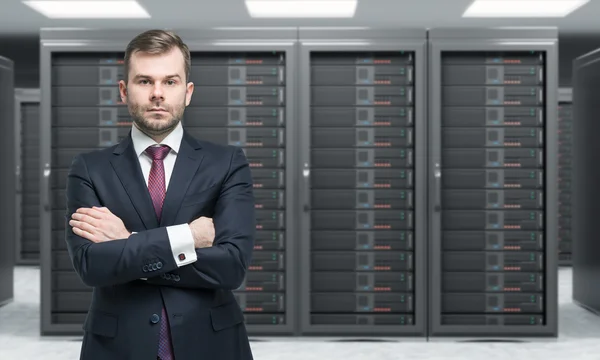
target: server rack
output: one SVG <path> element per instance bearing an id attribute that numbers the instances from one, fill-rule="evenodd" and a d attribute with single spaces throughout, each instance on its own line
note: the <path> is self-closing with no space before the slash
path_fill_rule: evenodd
<path id="1" fill-rule="evenodd" d="M 304 212 L 300 218 L 300 251 L 302 276 L 300 286 L 301 332 L 308 335 L 407 336 L 423 336 L 426 331 L 426 277 L 425 273 L 426 229 L 425 181 L 426 99 L 426 32 L 422 30 L 385 31 L 381 30 L 336 31 L 300 28 L 300 117 L 302 142 L 299 161 L 302 172 L 300 192 Z"/>
<path id="2" fill-rule="evenodd" d="M 432 29 L 430 33 L 430 177 L 430 336 L 435 337 L 471 337 L 482 338 L 538 336 L 557 336 L 557 330 L 557 118 L 557 31 L 553 29 L 476 29 Z"/>
<path id="3" fill-rule="evenodd" d="M 597 314 L 600 314 L 600 289 L 598 282 L 600 263 L 598 256 L 600 252 L 600 244 L 597 239 L 598 221 L 597 217 L 600 192 L 597 185 L 600 180 L 600 171 L 597 165 L 597 155 L 600 150 L 600 145 L 597 139 L 597 135 L 600 128 L 597 119 L 600 108 L 597 95 L 598 84 L 600 80 L 600 48 L 575 59 L 573 63 L 573 116 L 576 120 L 573 124 L 573 137 L 578 140 L 573 144 L 572 213 L 572 238 L 576 239 L 572 245 L 573 301 L 580 306 Z"/>
<path id="4" fill-rule="evenodd" d="M 572 172 L 573 122 L 572 88 L 560 88 L 558 95 L 558 155 L 559 159 L 558 172 L 559 200 L 559 213 L 558 246 L 559 266 L 571 266 L 572 242 L 571 230 L 572 206 Z"/>
<path id="5" fill-rule="evenodd" d="M 249 335 L 292 333 L 296 320 L 295 302 L 296 272 L 285 270 L 297 268 L 292 256 L 295 245 L 293 225 L 295 202 L 294 185 L 295 171 L 291 165 L 295 155 L 295 121 L 296 31 L 288 29 L 268 31 L 256 29 L 244 31 L 207 29 L 177 32 L 188 45 L 192 54 L 192 80 L 195 84 L 195 91 L 183 121 L 184 128 L 197 138 L 243 147 L 251 167 L 257 200 L 257 234 L 253 259 L 245 282 L 235 293 L 236 299 L 244 311 Z M 92 150 L 87 143 L 97 144 L 96 148 L 112 146 L 129 133 L 130 122 L 127 109 L 120 101 L 117 84 L 122 74 L 122 59 L 126 45 L 138 31 L 44 30 L 41 34 L 41 83 L 42 87 L 41 160 L 44 174 L 40 188 L 41 200 L 42 334 L 79 334 L 90 302 L 92 290 L 81 283 L 71 266 L 64 239 L 64 194 L 66 174 L 72 158 L 79 152 Z M 75 52 L 72 44 L 80 45 Z"/>
<path id="6" fill-rule="evenodd" d="M 16 138 L 15 154 L 17 183 L 16 196 L 15 247 L 15 257 L 17 265 L 38 265 L 40 248 L 39 235 L 39 180 L 40 176 L 39 165 L 39 122 L 40 118 L 39 111 L 40 93 L 39 89 L 17 88 L 15 92 L 15 128 Z"/>
<path id="7" fill-rule="evenodd" d="M 0 221 L 0 307 L 12 301 L 14 297 L 14 271 L 15 259 L 14 255 L 15 229 L 14 225 L 16 218 L 15 214 L 16 202 L 15 194 L 16 184 L 15 174 L 16 164 L 14 152 L 16 132 L 14 125 L 14 62 L 10 59 L 0 56 L 0 122 L 3 126 L 3 130 L 0 135 L 0 163 L 4 167 L 0 175 L 0 212 L 1 216 Z"/>

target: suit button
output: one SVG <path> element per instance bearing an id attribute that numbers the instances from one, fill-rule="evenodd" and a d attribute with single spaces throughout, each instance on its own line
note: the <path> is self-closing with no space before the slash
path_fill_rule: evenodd
<path id="1" fill-rule="evenodd" d="M 157 314 L 153 314 L 150 319 L 151 323 L 155 324 L 159 322 L 160 318 Z"/>
<path id="2" fill-rule="evenodd" d="M 180 281 L 180 279 L 179 275 L 174 275 L 174 279 L 176 282 Z"/>
<path id="3" fill-rule="evenodd" d="M 170 280 L 171 278 L 171 274 L 169 273 L 165 273 L 167 274 L 163 274 L 165 275 L 165 279 Z"/>
<path id="4" fill-rule="evenodd" d="M 155 264 L 152 264 L 152 270 L 155 271 L 158 269 L 157 266 L 156 262 Z"/>
<path id="5" fill-rule="evenodd" d="M 163 265 L 162 262 L 159 261 L 156 265 L 157 267 L 157 269 L 161 269 Z"/>
<path id="6" fill-rule="evenodd" d="M 143 271 L 146 272 L 148 272 L 148 265 L 144 265 L 143 267 Z"/>

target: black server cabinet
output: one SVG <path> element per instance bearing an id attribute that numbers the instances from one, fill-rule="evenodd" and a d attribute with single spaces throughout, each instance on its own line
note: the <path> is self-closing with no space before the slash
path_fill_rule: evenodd
<path id="1" fill-rule="evenodd" d="M 40 253 L 39 228 L 40 215 L 39 206 L 40 202 L 39 193 L 40 174 L 39 159 L 39 141 L 40 115 L 39 111 L 40 95 L 39 89 L 17 88 L 15 92 L 15 126 L 17 135 L 15 149 L 17 184 L 16 194 L 17 198 L 15 229 L 15 257 L 17 265 L 38 265 Z"/>
<path id="2" fill-rule="evenodd" d="M 573 115 L 572 88 L 560 88 L 558 96 L 558 169 L 559 203 L 558 248 L 559 266 L 570 266 L 572 263 L 571 259 L 572 249 L 571 223 L 572 213 L 572 180 L 573 168 L 572 164 L 573 140 Z"/>
<path id="3" fill-rule="evenodd" d="M 17 163 L 15 158 L 16 130 L 14 123 L 14 90 L 14 63 L 10 59 L 0 56 L 0 123 L 3 127 L 0 137 L 0 164 L 2 164 L 3 170 L 0 175 L 0 214 L 2 214 L 0 222 L 0 307 L 12 301 L 14 297 L 15 233 L 15 225 L 16 217 L 15 210 L 17 203 L 15 195 L 16 189 L 16 167 Z"/>
<path id="4" fill-rule="evenodd" d="M 379 31 L 328 31 L 324 34 L 318 31 L 300 28 L 300 79 L 301 165 L 302 173 L 300 191 L 304 213 L 301 218 L 300 253 L 301 260 L 300 307 L 302 334 L 405 336 L 423 336 L 426 330 L 425 257 L 426 230 L 425 173 L 426 33 L 422 31 L 391 32 Z M 354 41 L 355 37 L 368 40 Z"/>
<path id="5" fill-rule="evenodd" d="M 575 59 L 573 63 L 573 138 L 578 139 L 573 143 L 572 164 L 573 171 L 572 182 L 572 218 L 571 222 L 572 248 L 573 300 L 576 304 L 597 314 L 600 314 L 600 288 L 598 281 L 600 274 L 600 243 L 598 239 L 598 214 L 600 214 L 600 191 L 598 185 L 600 181 L 600 169 L 598 165 L 598 154 L 600 150 L 600 143 L 597 135 L 600 130 L 600 125 L 597 119 L 600 112 L 600 104 L 598 97 L 600 82 L 600 51 L 596 49 Z"/>
<path id="6" fill-rule="evenodd" d="M 557 109 L 557 32 L 549 30 L 538 31 L 481 29 L 476 31 L 456 29 L 435 29 L 430 32 L 430 189 L 430 336 L 483 338 L 557 335 Z"/>
<path id="7" fill-rule="evenodd" d="M 245 315 L 247 330 L 250 335 L 292 333 L 295 321 L 295 273 L 285 269 L 295 269 L 293 227 L 294 196 L 292 182 L 295 171 L 289 166 L 294 155 L 294 123 L 296 31 L 237 33 L 209 30 L 194 32 L 178 32 L 190 48 L 192 61 L 191 80 L 195 85 L 194 93 L 182 121 L 185 130 L 198 139 L 242 147 L 251 166 L 256 200 L 257 227 L 253 257 L 244 284 L 233 293 Z M 120 102 L 118 82 L 123 76 L 123 60 L 125 46 L 137 33 L 128 31 L 123 34 L 107 32 L 93 34 L 84 32 L 42 33 L 42 71 L 43 115 L 41 127 L 44 169 L 48 175 L 42 181 L 42 332 L 48 334 L 79 334 L 91 301 L 91 288 L 84 286 L 72 268 L 64 239 L 64 224 L 66 175 L 72 159 L 76 154 L 115 145 L 128 135 L 132 125 L 126 105 Z M 71 39 L 86 39 L 93 36 L 109 39 L 105 45 L 83 47 L 74 52 L 72 47 L 59 45 L 58 41 L 48 42 L 64 37 Z M 235 36 L 240 41 L 226 42 L 227 36 Z"/>

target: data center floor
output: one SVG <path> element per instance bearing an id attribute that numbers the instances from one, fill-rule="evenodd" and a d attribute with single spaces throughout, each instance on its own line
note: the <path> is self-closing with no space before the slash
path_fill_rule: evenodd
<path id="1" fill-rule="evenodd" d="M 380 360 L 395 359 L 419 360 L 454 359 L 467 360 L 471 359 L 486 360 L 498 359 L 517 360 L 557 359 L 596 360 L 600 359 L 600 318 L 572 303 L 571 297 L 572 285 L 571 268 L 561 268 L 559 272 L 560 333 L 558 339 L 520 342 L 483 342 L 436 341 L 430 342 L 409 340 L 394 342 L 348 342 L 335 339 L 289 338 L 259 338 L 252 342 L 253 353 L 256 360 L 313 360 L 330 360 L 341 359 L 345 360 L 372 359 Z M 15 301 L 0 309 L 0 360 L 10 359 L 27 360 L 33 359 L 56 360 L 78 359 L 81 342 L 81 337 L 40 337 L 39 332 L 40 315 L 39 269 L 34 267 L 17 267 L 15 273 Z"/>

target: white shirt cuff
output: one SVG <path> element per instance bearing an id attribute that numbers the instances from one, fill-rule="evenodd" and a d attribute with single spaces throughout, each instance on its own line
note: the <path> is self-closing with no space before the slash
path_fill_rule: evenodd
<path id="1" fill-rule="evenodd" d="M 193 236 L 190 228 L 188 224 L 183 224 L 166 227 L 175 262 L 179 267 L 194 263 L 197 259 Z"/>

